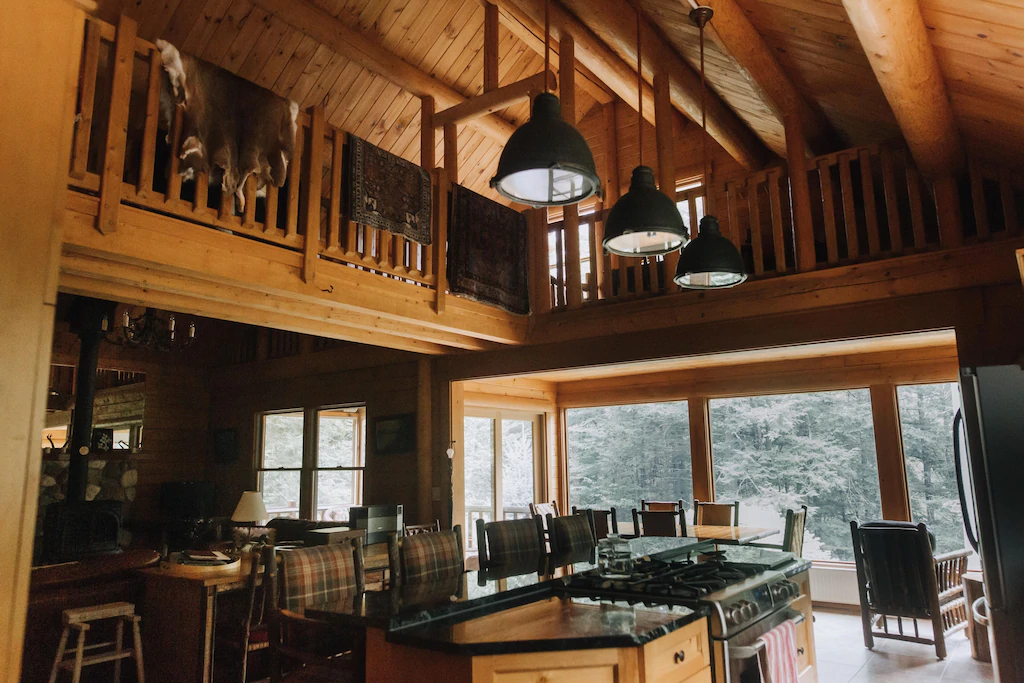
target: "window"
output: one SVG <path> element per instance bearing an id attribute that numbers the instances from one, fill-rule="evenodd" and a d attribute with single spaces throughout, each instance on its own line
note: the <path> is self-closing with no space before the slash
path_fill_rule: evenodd
<path id="1" fill-rule="evenodd" d="M 580 507 L 617 508 L 620 520 L 627 521 L 630 509 L 639 506 L 641 500 L 692 500 L 692 473 L 687 401 L 566 409 L 566 436 L 570 503 Z"/>
<path id="2" fill-rule="evenodd" d="M 540 467 L 542 416 L 502 411 L 480 411 L 475 415 L 467 415 L 464 422 L 465 514 L 464 528 L 466 532 L 467 550 L 476 549 L 475 526 L 476 520 L 492 521 L 496 519 L 521 519 L 529 516 L 529 504 L 537 500 L 541 482 Z"/>
<path id="3" fill-rule="evenodd" d="M 965 548 L 962 511 L 960 507 L 955 470 L 952 433 L 952 420 L 960 404 L 959 387 L 957 383 L 942 383 L 937 384 L 897 386 L 897 395 L 907 476 L 907 482 L 913 520 L 925 523 L 936 538 L 936 552 L 942 553 Z"/>
<path id="4" fill-rule="evenodd" d="M 755 526 L 783 528 L 786 510 L 806 503 L 809 509 L 803 556 L 813 559 L 853 561 L 849 520 L 881 519 L 880 493 L 869 390 L 850 390 L 710 400 L 710 418 L 716 499 L 720 501 L 740 500 L 740 523 Z"/>
<path id="5" fill-rule="evenodd" d="M 361 504 L 364 463 L 365 409 L 361 407 L 315 409 L 263 414 L 261 418 L 262 438 L 259 485 L 270 517 L 298 518 L 311 513 L 319 520 L 348 520 L 348 507 Z M 307 450 L 306 436 L 314 438 Z M 311 426 L 307 430 L 307 418 Z"/>

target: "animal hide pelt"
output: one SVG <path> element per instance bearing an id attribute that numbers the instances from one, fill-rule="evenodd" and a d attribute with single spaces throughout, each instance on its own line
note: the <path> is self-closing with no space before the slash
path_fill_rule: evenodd
<path id="1" fill-rule="evenodd" d="M 175 151 L 180 157 L 179 173 L 188 180 L 197 172 L 213 173 L 218 168 L 222 173 L 222 191 L 236 195 L 240 211 L 244 208 L 244 186 L 249 174 L 256 174 L 258 189 L 263 190 L 269 182 L 281 188 L 287 179 L 287 169 L 294 153 L 298 105 L 227 71 L 188 54 L 181 54 L 170 42 L 156 40 L 167 77 L 161 95 L 161 114 L 169 132 L 172 128 L 175 106 L 183 108 L 183 122 L 180 149 Z"/>

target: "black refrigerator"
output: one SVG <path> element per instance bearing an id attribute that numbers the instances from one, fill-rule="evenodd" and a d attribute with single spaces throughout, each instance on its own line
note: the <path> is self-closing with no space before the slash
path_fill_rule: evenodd
<path id="1" fill-rule="evenodd" d="M 970 475 L 973 486 L 977 531 L 990 619 L 997 679 L 1005 683 L 1024 681 L 1024 370 L 1015 365 L 971 368 L 962 368 L 960 376 Z"/>

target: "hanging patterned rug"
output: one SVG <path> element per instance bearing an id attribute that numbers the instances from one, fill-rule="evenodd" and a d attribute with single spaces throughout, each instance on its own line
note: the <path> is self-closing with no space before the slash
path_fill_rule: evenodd
<path id="1" fill-rule="evenodd" d="M 529 303 L 527 281 L 527 226 L 525 216 L 507 207 L 453 183 L 450 204 L 448 235 L 448 271 L 449 289 L 453 292 L 481 302 L 494 305 L 516 314 L 529 314 Z"/>
<path id="2" fill-rule="evenodd" d="M 389 231 L 424 245 L 431 244 L 431 183 L 429 174 L 422 168 L 369 143 L 349 133 L 347 149 L 348 158 L 347 191 L 349 218 L 357 223 Z"/>

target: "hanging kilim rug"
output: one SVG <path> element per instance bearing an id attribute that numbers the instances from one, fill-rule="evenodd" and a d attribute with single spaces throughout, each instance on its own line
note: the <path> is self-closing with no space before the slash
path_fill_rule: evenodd
<path id="1" fill-rule="evenodd" d="M 448 271 L 449 289 L 453 292 L 481 302 L 495 305 L 515 314 L 529 314 L 529 303 L 527 281 L 527 225 L 525 216 L 505 206 L 453 183 L 450 204 L 448 235 Z"/>
<path id="2" fill-rule="evenodd" d="M 429 174 L 422 168 L 369 143 L 349 133 L 347 150 L 348 156 L 347 191 L 349 218 L 357 223 L 389 231 L 425 245 L 431 244 L 431 183 Z"/>

